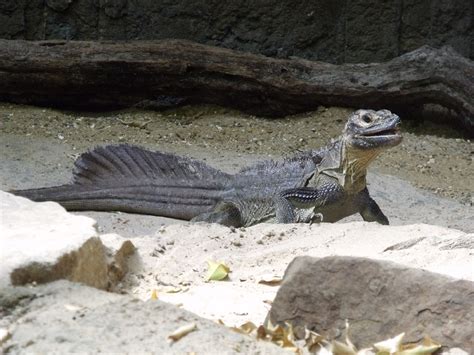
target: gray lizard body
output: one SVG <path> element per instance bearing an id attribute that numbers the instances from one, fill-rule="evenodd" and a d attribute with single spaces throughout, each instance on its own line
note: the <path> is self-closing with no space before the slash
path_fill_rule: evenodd
<path id="1" fill-rule="evenodd" d="M 309 223 L 317 221 L 334 222 L 355 213 L 360 213 L 364 220 L 388 224 L 388 220 L 368 192 L 366 185 L 367 166 L 384 150 L 402 141 L 398 131 L 399 117 L 387 111 L 359 110 L 350 115 L 342 135 L 327 146 L 318 150 L 310 150 L 280 162 L 269 160 L 243 169 L 235 174 L 227 174 L 196 160 L 167 153 L 149 151 L 139 147 L 124 145 L 101 146 L 80 156 L 76 162 L 71 184 L 45 188 L 11 191 L 18 195 L 37 201 L 55 200 L 69 210 L 93 210 L 120 211 L 164 216 L 188 220 L 214 222 L 236 227 L 247 226 L 263 222 L 296 223 Z"/>

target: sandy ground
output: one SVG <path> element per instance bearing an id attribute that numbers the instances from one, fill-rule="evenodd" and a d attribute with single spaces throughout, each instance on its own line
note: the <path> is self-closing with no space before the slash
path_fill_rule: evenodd
<path id="1" fill-rule="evenodd" d="M 70 181 L 73 162 L 79 154 L 96 145 L 121 142 L 143 145 L 155 150 L 170 151 L 195 157 L 221 169 L 231 172 L 260 159 L 278 158 L 302 150 L 320 147 L 339 134 L 351 110 L 336 108 L 323 109 L 303 115 L 276 120 L 261 119 L 216 107 L 188 107 L 166 112 L 140 111 L 134 110 L 96 114 L 74 113 L 35 107 L 4 104 L 0 106 L 1 129 L 0 134 L 0 190 L 58 185 Z M 414 132 L 420 128 L 404 128 L 404 140 L 401 145 L 385 152 L 375 161 L 369 175 L 369 190 L 394 225 L 426 223 L 468 231 L 474 230 L 472 199 L 474 188 L 472 142 L 461 138 L 454 138 L 455 131 L 430 126 L 424 134 Z M 116 213 L 86 212 L 85 214 L 98 220 L 99 233 L 115 232 L 128 237 L 153 234 L 161 225 L 181 222 L 172 219 Z M 358 215 L 341 221 L 362 220 Z M 434 135 L 437 131 L 445 136 Z M 426 189 L 416 189 L 419 185 Z"/>
<path id="2" fill-rule="evenodd" d="M 440 227 L 421 224 L 402 226 L 382 226 L 375 223 L 353 222 L 347 223 L 308 225 L 291 225 L 263 224 L 241 229 L 231 229 L 213 224 L 177 224 L 164 227 L 154 235 L 131 239 L 140 252 L 132 262 L 131 272 L 116 291 L 132 294 L 143 300 L 149 300 L 154 289 L 160 299 L 178 305 L 206 318 L 223 320 L 226 324 L 239 325 L 249 320 L 257 324 L 263 322 L 278 289 L 278 284 L 273 286 L 261 282 L 281 280 L 288 264 L 297 256 L 304 255 L 316 257 L 339 255 L 363 257 L 396 262 L 415 268 L 420 268 L 458 278 L 474 280 L 474 234 Z M 206 282 L 208 260 L 223 262 L 231 268 L 228 280 Z M 120 245 L 123 239 L 115 235 L 103 235 L 105 245 Z"/>

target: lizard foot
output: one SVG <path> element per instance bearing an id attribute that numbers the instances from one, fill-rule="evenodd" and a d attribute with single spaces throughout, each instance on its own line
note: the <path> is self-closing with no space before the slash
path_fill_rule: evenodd
<path id="1" fill-rule="evenodd" d="M 309 225 L 312 225 L 314 223 L 322 223 L 324 218 L 322 213 L 312 213 L 312 214 L 309 221 Z"/>

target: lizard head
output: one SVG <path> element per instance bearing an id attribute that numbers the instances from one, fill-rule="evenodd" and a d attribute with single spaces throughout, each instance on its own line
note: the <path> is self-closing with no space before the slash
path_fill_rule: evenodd
<path id="1" fill-rule="evenodd" d="M 345 127 L 343 133 L 343 138 L 347 144 L 358 150 L 377 150 L 392 147 L 397 145 L 403 140 L 398 127 L 400 124 L 400 117 L 387 110 L 381 110 L 377 111 L 361 109 L 363 110 L 358 110 L 351 114 Z"/>

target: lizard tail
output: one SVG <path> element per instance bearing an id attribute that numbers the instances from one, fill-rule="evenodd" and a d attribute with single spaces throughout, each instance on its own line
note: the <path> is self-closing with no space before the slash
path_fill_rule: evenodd
<path id="1" fill-rule="evenodd" d="M 157 215 L 188 220 L 202 213 L 212 210 L 229 188 L 232 176 L 215 169 L 199 161 L 166 153 L 152 152 L 138 147 L 126 145 L 114 145 L 97 148 L 80 156 L 76 161 L 71 184 L 43 188 L 11 191 L 12 193 L 37 201 L 56 201 L 69 210 L 123 211 L 133 213 Z"/>

